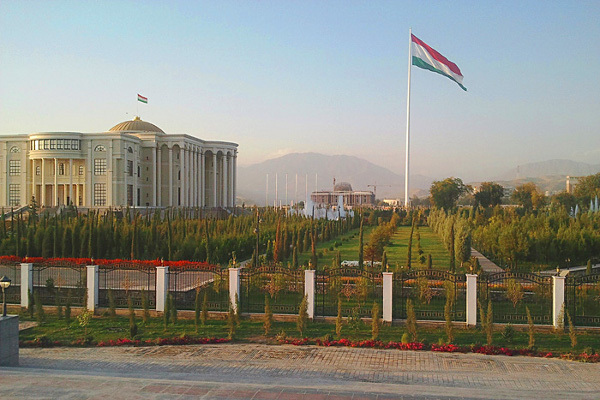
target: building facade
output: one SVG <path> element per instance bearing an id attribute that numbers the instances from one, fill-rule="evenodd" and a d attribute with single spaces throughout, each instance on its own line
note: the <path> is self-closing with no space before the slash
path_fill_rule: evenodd
<path id="1" fill-rule="evenodd" d="M 373 192 L 369 191 L 354 191 L 349 183 L 345 182 L 342 182 L 334 185 L 333 191 L 316 191 L 311 193 L 311 202 L 318 208 L 338 206 L 339 197 L 342 196 L 344 206 L 350 209 L 357 206 L 371 206 L 375 205 L 375 196 Z"/>
<path id="2" fill-rule="evenodd" d="M 237 159 L 237 144 L 223 141 L 206 141 L 186 134 L 177 135 L 167 134 L 155 125 L 137 118 L 120 123 L 103 133 L 57 132 L 37 133 L 22 135 L 6 135 L 0 137 L 0 207 L 19 207 L 30 203 L 32 195 L 40 206 L 50 207 L 72 204 L 81 207 L 105 207 L 134 206 L 165 207 L 174 206 L 235 208 Z"/>

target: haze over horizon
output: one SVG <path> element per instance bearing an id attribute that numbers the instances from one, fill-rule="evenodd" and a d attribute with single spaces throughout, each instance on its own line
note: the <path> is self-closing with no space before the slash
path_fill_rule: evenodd
<path id="1" fill-rule="evenodd" d="M 437 178 L 457 175 L 465 180 L 488 179 L 520 164 L 553 159 L 568 159 L 598 164 L 600 159 L 599 74 L 600 60 L 600 2 L 483 1 L 479 2 L 238 2 L 147 2 L 3 1 L 0 8 L 0 134 L 64 131 L 100 132 L 137 114 L 169 133 L 185 133 L 205 139 L 216 139 L 240 143 L 239 165 L 248 165 L 289 153 L 351 154 L 404 175 L 408 30 L 460 66 L 468 92 L 442 76 L 416 68 L 412 69 L 411 120 L 411 173 Z M 136 103 L 137 92 L 149 98 L 148 105 Z"/>

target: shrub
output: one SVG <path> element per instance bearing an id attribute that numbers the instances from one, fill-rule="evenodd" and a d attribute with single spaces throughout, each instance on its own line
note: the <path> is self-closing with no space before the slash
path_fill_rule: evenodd
<path id="1" fill-rule="evenodd" d="M 84 338 L 87 339 L 88 335 L 87 336 L 87 331 L 89 323 L 90 322 L 92 317 L 92 313 L 86 308 L 84 308 L 84 309 L 77 317 L 78 322 L 81 327 L 84 328 Z"/>
<path id="2" fill-rule="evenodd" d="M 337 311 L 336 324 L 336 335 L 339 339 L 341 336 L 343 324 L 342 311 L 342 301 L 341 297 L 338 297 Z"/>
<path id="3" fill-rule="evenodd" d="M 233 305 L 230 303 L 227 322 L 228 332 L 228 338 L 232 341 L 235 336 L 236 327 L 236 323 L 235 312 L 233 308 Z"/>
<path id="4" fill-rule="evenodd" d="M 410 343 L 410 337 L 408 333 L 409 332 L 404 332 L 401 338 L 401 342 L 404 344 Z"/>
<path id="5" fill-rule="evenodd" d="M 127 298 L 129 313 L 129 322 L 130 338 L 133 339 L 137 335 L 138 331 L 137 322 L 136 324 L 135 316 L 135 312 L 133 304 L 133 301 L 130 294 L 128 294 Z"/>
<path id="6" fill-rule="evenodd" d="M 564 324 L 565 320 L 565 308 L 564 303 L 563 303 L 560 310 L 558 318 L 558 325 L 555 331 L 561 337 L 564 332 L 565 328 Z"/>
<path id="7" fill-rule="evenodd" d="M 59 320 L 63 318 L 63 308 L 60 297 L 60 294 L 58 290 L 56 290 L 55 295 L 55 303 L 57 311 L 57 317 Z"/>
<path id="8" fill-rule="evenodd" d="M 201 315 L 200 317 L 201 323 L 203 327 L 205 326 L 208 319 L 208 294 L 209 293 L 205 292 L 203 298 Z"/>
<path id="9" fill-rule="evenodd" d="M 273 325 L 273 314 L 271 310 L 270 303 L 270 296 L 267 294 L 265 294 L 265 303 L 264 320 L 263 324 L 265 337 L 266 335 L 267 337 L 270 333 Z"/>
<path id="10" fill-rule="evenodd" d="M 571 342 L 571 347 L 574 348 L 577 346 L 577 334 L 573 324 L 572 319 L 568 311 L 566 312 L 567 317 L 569 330 L 569 335 Z"/>
<path id="11" fill-rule="evenodd" d="M 493 341 L 493 330 L 494 326 L 493 321 L 493 313 L 492 304 L 490 300 L 488 303 L 487 318 L 486 325 L 486 329 L 487 346 L 492 345 Z"/>
<path id="12" fill-rule="evenodd" d="M 380 326 L 379 307 L 378 303 L 375 301 L 373 302 L 372 313 L 372 340 L 377 340 L 379 336 Z"/>
<path id="13" fill-rule="evenodd" d="M 71 321 L 71 300 L 69 295 L 67 298 L 67 299 L 65 307 L 65 321 L 67 325 L 70 325 Z"/>
<path id="14" fill-rule="evenodd" d="M 300 304 L 299 310 L 299 314 L 297 320 L 297 328 L 301 337 L 303 337 L 307 327 L 308 323 L 308 299 L 306 295 L 305 295 L 302 300 Z"/>
<path id="15" fill-rule="evenodd" d="M 33 293 L 28 288 L 28 301 L 29 305 L 28 310 L 30 317 L 31 318 L 33 318 L 35 309 L 35 301 Z"/>
<path id="16" fill-rule="evenodd" d="M 108 294 L 107 292 L 108 297 L 109 309 L 109 313 L 110 317 L 115 318 L 116 316 L 116 307 L 114 295 L 112 289 L 108 289 Z"/>
<path id="17" fill-rule="evenodd" d="M 512 344 L 514 339 L 515 331 L 513 326 L 509 322 L 504 328 L 502 332 L 502 336 L 505 341 L 510 344 Z"/>
<path id="18" fill-rule="evenodd" d="M 147 292 L 143 289 L 142 290 L 141 295 L 141 299 L 143 311 L 143 322 L 146 323 L 148 322 L 150 317 L 149 306 L 149 301 Z"/>
<path id="19" fill-rule="evenodd" d="M 171 293 L 168 294 L 169 300 L 171 318 L 171 322 L 175 325 L 178 321 L 177 306 L 175 301 L 174 298 Z"/>
<path id="20" fill-rule="evenodd" d="M 418 340 L 416 317 L 411 299 L 407 299 L 407 316 L 406 320 L 407 330 L 411 340 L 411 342 L 417 342 Z"/>
<path id="21" fill-rule="evenodd" d="M 241 307 L 240 305 L 238 293 L 236 293 L 235 296 L 235 322 L 238 328 L 240 325 L 240 319 Z"/>
<path id="22" fill-rule="evenodd" d="M 348 318 L 348 325 L 352 330 L 357 331 L 361 328 L 363 324 L 362 320 L 360 316 L 359 307 L 357 306 L 352 309 L 352 313 L 351 314 Z"/>
<path id="23" fill-rule="evenodd" d="M 201 307 L 200 300 L 200 292 L 197 288 L 195 296 L 195 312 L 194 317 L 195 329 L 196 333 L 198 333 L 198 329 L 200 322 Z"/>
<path id="24" fill-rule="evenodd" d="M 36 293 L 34 296 L 34 301 L 36 312 L 36 318 L 38 323 L 43 323 L 45 319 L 45 314 L 43 306 L 38 294 Z"/>
<path id="25" fill-rule="evenodd" d="M 445 322 L 445 330 L 447 338 L 447 343 L 452 343 L 454 340 L 453 325 L 452 321 L 451 304 L 451 299 L 452 298 L 448 297 L 447 298 L 444 310 Z"/>
<path id="26" fill-rule="evenodd" d="M 528 324 L 528 329 L 529 339 L 528 348 L 532 350 L 535 346 L 534 327 L 533 319 L 532 319 L 530 311 L 528 307 L 526 307 L 527 318 Z"/>
<path id="27" fill-rule="evenodd" d="M 168 326 L 170 319 L 170 296 L 167 296 L 166 303 L 164 307 L 163 315 L 164 331 L 167 331 Z"/>

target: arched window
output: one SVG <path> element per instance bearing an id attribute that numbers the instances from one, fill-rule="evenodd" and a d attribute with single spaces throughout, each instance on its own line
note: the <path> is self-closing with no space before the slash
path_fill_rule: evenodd
<path id="1" fill-rule="evenodd" d="M 106 151 L 106 147 L 103 145 L 97 145 L 94 150 L 94 151 L 99 152 L 104 152 Z"/>
<path id="2" fill-rule="evenodd" d="M 133 153 L 133 151 L 132 147 L 128 147 L 127 151 L 129 152 L 127 153 Z"/>
<path id="3" fill-rule="evenodd" d="M 10 152 L 13 153 L 18 153 L 20 152 L 20 148 L 16 146 L 14 146 L 10 148 Z"/>
<path id="4" fill-rule="evenodd" d="M 40 174 L 41 176 L 41 166 L 36 166 L 35 174 L 39 176 Z"/>
<path id="5" fill-rule="evenodd" d="M 84 175 L 84 167 L 85 166 L 81 165 L 79 167 L 79 175 Z"/>

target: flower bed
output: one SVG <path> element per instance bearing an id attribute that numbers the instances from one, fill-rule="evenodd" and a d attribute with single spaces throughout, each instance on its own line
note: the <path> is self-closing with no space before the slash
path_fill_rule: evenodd
<path id="1" fill-rule="evenodd" d="M 44 338 L 39 338 L 32 340 L 24 341 L 20 341 L 20 347 L 59 347 L 63 346 L 68 347 L 74 347 L 93 346 L 102 347 L 125 346 L 133 346 L 137 347 L 142 346 L 184 345 L 203 344 L 217 344 L 229 342 L 231 340 L 224 338 L 196 338 L 188 336 L 178 336 L 176 337 L 151 339 L 143 340 L 134 340 L 127 338 L 95 342 L 96 341 L 85 339 L 78 339 L 71 342 L 51 341 Z"/>
<path id="2" fill-rule="evenodd" d="M 164 261 L 159 259 L 151 260 L 135 260 L 113 259 L 70 258 L 52 258 L 32 257 L 0 256 L 0 264 L 13 263 L 29 263 L 50 265 L 57 266 L 74 266 L 97 265 L 101 266 L 110 265 L 129 264 L 139 268 L 154 268 L 159 266 L 166 265 L 173 269 L 184 270 L 188 269 L 217 270 L 221 269 L 219 265 L 210 264 L 206 262 L 182 261 Z"/>

